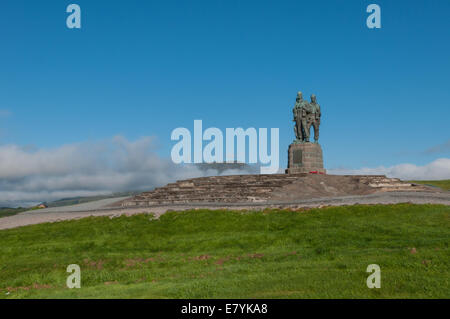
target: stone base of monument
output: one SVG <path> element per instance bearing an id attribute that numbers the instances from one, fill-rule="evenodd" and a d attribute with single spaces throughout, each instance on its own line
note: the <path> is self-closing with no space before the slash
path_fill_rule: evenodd
<path id="1" fill-rule="evenodd" d="M 185 204 L 194 205 L 198 203 L 221 203 L 225 205 L 232 205 L 238 203 L 268 203 L 272 201 L 281 203 L 286 201 L 309 200 L 316 198 L 330 198 L 338 196 L 357 196 L 371 194 L 377 192 L 436 192 L 436 188 L 401 181 L 401 180 L 380 175 L 354 175 L 350 176 L 321 174 L 305 174 L 240 175 L 220 176 L 211 176 L 178 181 L 135 196 L 116 203 L 115 206 L 130 207 L 148 207 L 171 204 L 181 205 Z"/>
<path id="2" fill-rule="evenodd" d="M 306 142 L 308 143 L 293 143 L 289 146 L 288 155 L 288 167 L 286 170 L 287 174 L 314 173 L 319 174 L 325 174 L 326 172 L 323 165 L 323 158 L 322 149 L 320 145 L 316 143 Z"/>

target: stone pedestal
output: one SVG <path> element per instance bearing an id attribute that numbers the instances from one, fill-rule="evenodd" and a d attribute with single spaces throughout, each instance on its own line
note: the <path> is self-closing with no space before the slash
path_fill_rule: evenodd
<path id="1" fill-rule="evenodd" d="M 326 171 L 323 166 L 323 158 L 321 146 L 319 144 L 307 142 L 308 143 L 300 143 L 298 144 L 294 143 L 289 146 L 288 155 L 288 167 L 286 170 L 287 175 L 288 174 L 311 173 L 326 174 Z"/>

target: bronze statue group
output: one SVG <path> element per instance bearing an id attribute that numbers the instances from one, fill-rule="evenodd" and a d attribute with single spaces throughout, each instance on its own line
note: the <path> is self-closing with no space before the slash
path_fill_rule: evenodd
<path id="1" fill-rule="evenodd" d="M 295 143 L 305 143 L 310 141 L 310 129 L 312 125 L 314 129 L 314 142 L 318 144 L 319 134 L 319 130 L 321 113 L 320 106 L 317 102 L 316 97 L 313 93 L 311 96 L 311 101 L 309 102 L 303 99 L 301 91 L 297 93 L 296 103 L 293 110 L 294 120 L 295 124 L 294 129 L 296 138 Z"/>

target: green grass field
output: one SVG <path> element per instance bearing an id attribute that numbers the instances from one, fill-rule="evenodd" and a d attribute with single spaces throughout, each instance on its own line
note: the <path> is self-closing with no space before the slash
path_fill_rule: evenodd
<path id="1" fill-rule="evenodd" d="M 444 190 L 450 190 L 450 180 L 431 180 L 425 181 L 421 180 L 419 181 L 409 181 L 412 183 L 422 184 L 434 186 L 439 187 Z"/>
<path id="2" fill-rule="evenodd" d="M 442 205 L 421 205 L 399 204 L 321 208 L 304 211 L 270 210 L 263 212 L 242 212 L 197 210 L 186 212 L 170 212 L 156 219 L 147 214 L 116 218 L 100 217 L 31 226 L 0 231 L 0 298 L 420 298 L 450 298 L 450 256 L 449 245 L 450 207 Z M 66 266 L 77 263 L 81 268 L 81 289 L 67 289 L 66 284 Z M 369 289 L 366 285 L 367 274 L 366 269 L 369 264 L 378 264 L 381 268 L 381 289 Z"/>

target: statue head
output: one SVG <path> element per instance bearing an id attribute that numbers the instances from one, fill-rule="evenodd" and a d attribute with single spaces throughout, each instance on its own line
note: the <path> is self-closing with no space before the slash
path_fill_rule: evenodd
<path id="1" fill-rule="evenodd" d="M 297 100 L 297 102 L 302 100 L 303 99 L 302 94 L 302 93 L 300 90 L 297 94 L 296 102 Z"/>
<path id="2" fill-rule="evenodd" d="M 313 94 L 311 96 L 311 103 L 316 103 L 316 96 L 317 95 Z"/>

